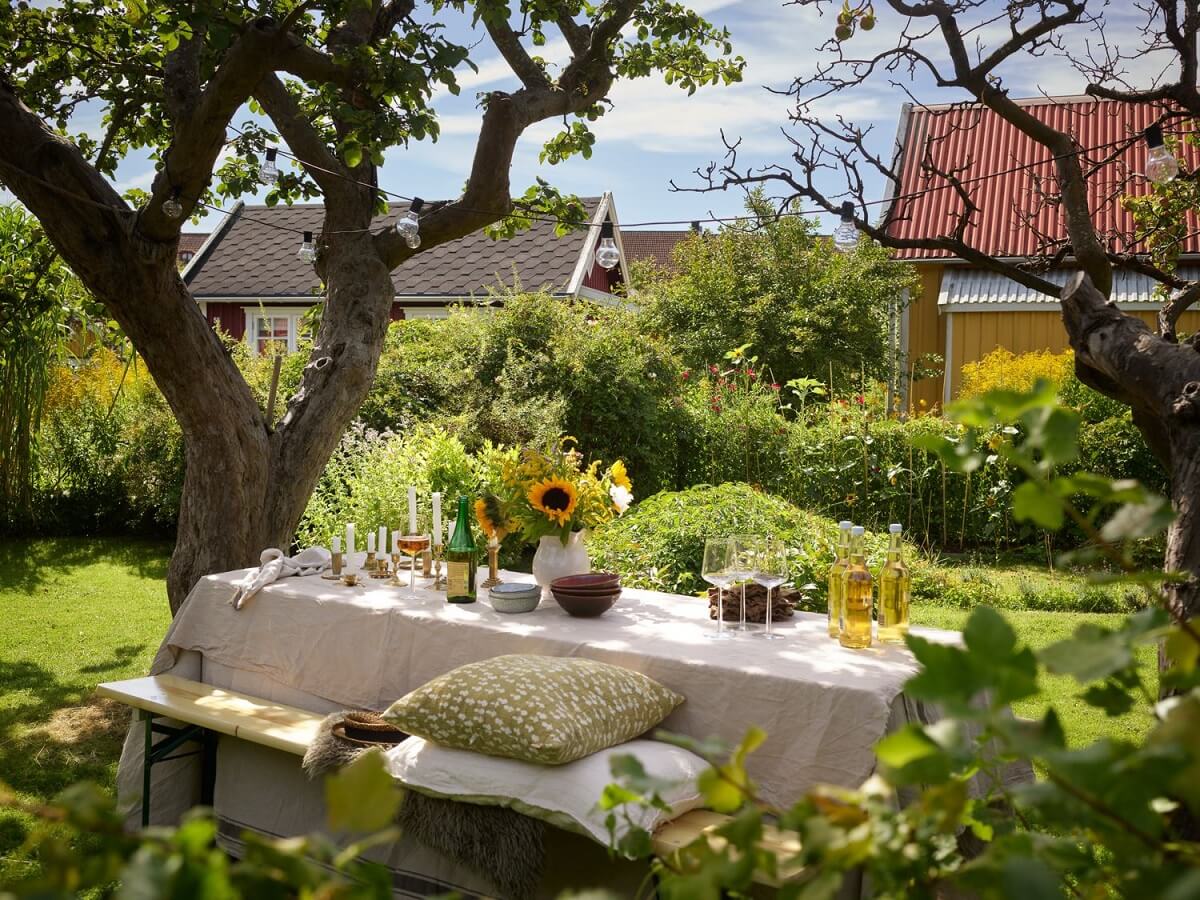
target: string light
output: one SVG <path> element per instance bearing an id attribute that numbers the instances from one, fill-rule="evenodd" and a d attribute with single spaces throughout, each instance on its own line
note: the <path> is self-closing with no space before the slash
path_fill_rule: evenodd
<path id="1" fill-rule="evenodd" d="M 179 189 L 174 189 L 170 198 L 163 202 L 161 209 L 163 213 L 168 219 L 175 220 L 179 219 L 183 213 L 183 207 L 179 200 Z"/>
<path id="2" fill-rule="evenodd" d="M 1144 132 L 1144 138 L 1148 147 L 1146 169 L 1146 177 L 1155 184 L 1163 185 L 1172 181 L 1177 177 L 1179 170 L 1177 161 L 1165 144 L 1161 125 L 1156 124 L 1148 127 Z"/>
<path id="3" fill-rule="evenodd" d="M 277 148 L 270 148 L 266 150 L 265 160 L 260 169 L 260 178 L 263 183 L 267 185 L 274 185 L 278 181 L 279 171 L 276 163 L 277 153 Z"/>
<path id="4" fill-rule="evenodd" d="M 833 232 L 833 242 L 836 249 L 841 252 L 850 252 L 858 245 L 858 230 L 854 221 L 854 206 L 852 202 L 847 201 L 842 203 L 840 210 L 840 222 Z"/>
<path id="5" fill-rule="evenodd" d="M 620 260 L 620 253 L 615 243 L 614 236 L 614 227 L 611 221 L 606 220 L 601 226 L 600 239 L 595 255 L 595 260 L 598 265 L 607 270 L 613 269 Z"/>
<path id="6" fill-rule="evenodd" d="M 419 225 L 418 216 L 425 202 L 418 197 L 412 200 L 408 209 L 397 221 L 395 226 L 396 230 L 403 238 L 409 248 L 416 249 L 420 246 Z"/>
<path id="7" fill-rule="evenodd" d="M 317 256 L 317 250 L 313 240 L 313 234 L 310 230 L 303 232 L 303 239 L 297 254 L 298 258 L 306 263 L 310 263 L 314 262 Z"/>

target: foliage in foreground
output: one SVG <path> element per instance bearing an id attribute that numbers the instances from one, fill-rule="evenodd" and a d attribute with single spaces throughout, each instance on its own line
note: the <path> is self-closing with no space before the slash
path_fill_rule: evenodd
<path id="1" fill-rule="evenodd" d="M 685 899 L 745 895 L 754 874 L 802 869 L 782 897 L 832 898 L 847 873 L 864 870 L 879 897 L 930 898 L 950 883 L 988 897 L 1058 900 L 1066 890 L 1076 896 L 1189 898 L 1200 889 L 1200 849 L 1189 817 L 1200 813 L 1200 639 L 1192 623 L 1173 621 L 1155 605 L 1110 628 L 1092 624 L 1036 653 L 1022 643 L 1000 613 L 984 608 L 971 613 L 961 647 L 932 643 L 914 634 L 908 642 L 922 669 L 905 687 L 908 696 L 941 706 L 947 717 L 930 726 L 911 725 L 878 744 L 879 774 L 857 789 L 816 788 L 791 809 L 773 809 L 759 799 L 747 767 L 764 735 L 753 731 L 730 757 L 710 742 L 680 741 L 714 762 L 700 784 L 711 806 L 734 816 L 719 832 L 726 845 L 700 841 L 654 864 L 662 897 Z M 282 896 L 377 897 L 389 888 L 380 871 L 352 859 L 365 845 L 341 850 L 317 839 L 254 843 L 244 860 L 230 864 L 212 846 L 212 828 L 202 816 L 177 830 L 155 829 L 133 838 L 115 829 L 111 802 L 79 787 L 37 813 L 47 824 L 31 836 L 27 850 L 55 863 L 20 884 L 0 885 L 17 896 L 63 897 L 117 880 L 149 897 Z M 1136 571 L 1129 545 L 1170 521 L 1169 505 L 1139 485 L 1082 474 L 1058 474 L 1076 453 L 1077 416 L 1055 405 L 1051 392 L 987 394 L 957 408 L 966 429 L 962 440 L 933 447 L 953 465 L 969 468 L 998 453 L 1027 474 L 1032 487 L 1022 490 L 1018 514 L 1053 528 L 1070 517 L 1093 536 L 1084 559 L 1106 556 L 1130 584 L 1143 584 L 1154 600 L 1163 575 Z M 1162 643 L 1173 664 L 1163 683 L 1178 695 L 1156 707 L 1157 723 L 1143 741 L 1105 739 L 1069 750 L 1053 707 L 1037 720 L 1015 720 L 1009 704 L 1041 696 L 1046 674 L 1073 676 L 1086 703 L 1113 716 L 1155 698 L 1134 663 L 1135 648 Z M 384 769 L 369 762 L 344 773 L 329 806 L 339 816 L 365 811 L 379 819 L 335 822 L 338 831 L 383 830 L 371 841 L 392 839 L 377 798 L 390 796 Z M 655 803 L 656 785 L 632 757 L 614 761 L 615 783 L 601 800 L 616 818 L 626 803 Z M 767 814 L 778 815 L 778 827 L 801 839 L 795 857 L 781 860 L 756 848 Z M 1002 764 L 1031 761 L 1045 777 L 1035 783 L 1006 785 L 998 776 Z M 634 832 L 621 849 L 648 856 L 648 835 Z M 978 776 L 990 787 L 986 797 L 971 796 L 970 781 Z M 333 873 L 318 869 L 305 855 L 335 864 Z M 995 425 L 1021 425 L 996 442 Z M 1092 502 L 1084 509 L 1072 499 L 1083 496 Z M 968 842 L 982 846 L 982 852 L 966 852 Z"/>
<path id="2" fill-rule="evenodd" d="M 959 442 L 929 441 L 930 449 L 961 471 L 979 467 L 989 455 L 1000 455 L 1027 477 L 1014 499 L 1014 515 L 1054 530 L 1070 518 L 1092 541 L 1075 555 L 1092 562 L 1104 557 L 1131 583 L 1143 585 L 1155 604 L 1127 618 L 1117 629 L 1085 624 L 1072 637 L 1033 653 L 999 613 L 985 606 L 971 613 L 960 646 L 935 643 L 913 633 L 907 642 L 922 668 L 905 686 L 907 696 L 940 706 L 946 717 L 931 725 L 910 724 L 877 744 L 878 773 L 857 789 L 817 787 L 790 809 L 775 809 L 758 798 L 746 762 L 766 736 L 753 730 L 728 758 L 710 744 L 679 740 L 715 763 L 700 782 L 710 806 L 734 817 L 717 831 L 725 845 L 701 840 L 655 864 L 664 898 L 711 898 L 747 890 L 755 873 L 799 872 L 780 897 L 833 898 L 846 875 L 862 870 L 879 897 L 934 897 L 949 883 L 987 898 L 1130 897 L 1193 898 L 1200 889 L 1200 847 L 1195 822 L 1200 810 L 1200 637 L 1194 623 L 1169 616 L 1159 587 L 1172 576 L 1137 571 L 1130 545 L 1164 528 L 1173 519 L 1169 503 L 1132 481 L 1116 481 L 1086 473 L 1058 474 L 1078 456 L 1078 414 L 1057 404 L 1053 389 L 1041 384 L 1029 393 L 993 391 L 961 403 L 951 412 L 967 429 Z M 1043 673 L 1074 676 L 1087 703 L 1113 716 L 1155 699 L 1134 664 L 1134 649 L 1143 644 L 1161 644 L 1172 664 L 1162 683 L 1177 694 L 1156 706 L 1156 724 L 1142 742 L 1105 739 L 1069 750 L 1054 706 L 1038 720 L 1017 720 L 1009 713 L 1010 704 L 1040 695 Z M 656 787 L 633 758 L 613 761 L 619 782 L 605 796 L 615 818 L 625 803 L 657 803 Z M 800 846 L 790 859 L 780 859 L 757 846 L 769 814 Z M 1002 767 L 1014 763 L 1032 764 L 1043 776 L 1033 783 L 1005 784 Z M 648 834 L 627 837 L 624 848 L 648 855 Z M 972 779 L 985 784 L 986 797 L 971 796 Z"/>

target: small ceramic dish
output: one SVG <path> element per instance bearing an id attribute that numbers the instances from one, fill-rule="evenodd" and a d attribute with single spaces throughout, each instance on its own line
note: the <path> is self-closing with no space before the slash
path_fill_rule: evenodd
<path id="1" fill-rule="evenodd" d="M 541 597 L 541 588 L 537 585 L 509 583 L 503 583 L 492 587 L 489 591 L 489 599 L 493 608 L 496 612 L 513 614 L 530 612 L 538 607 Z"/>
<path id="2" fill-rule="evenodd" d="M 575 590 L 579 589 L 588 590 L 606 589 L 611 590 L 619 585 L 620 576 L 614 573 L 592 572 L 590 573 L 564 576 L 554 580 L 551 584 L 551 589 L 562 588 L 569 590 Z"/>
<path id="3" fill-rule="evenodd" d="M 617 588 L 606 593 L 575 593 L 561 589 L 552 588 L 551 592 L 555 600 L 561 608 L 571 616 L 580 617 L 597 617 L 608 611 L 617 601 L 621 594 L 621 588 Z"/>

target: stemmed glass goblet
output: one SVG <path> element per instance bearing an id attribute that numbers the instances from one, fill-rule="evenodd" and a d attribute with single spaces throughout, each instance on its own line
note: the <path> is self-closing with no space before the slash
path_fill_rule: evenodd
<path id="1" fill-rule="evenodd" d="M 417 567 L 416 557 L 430 546 L 430 536 L 426 534 L 409 534 L 399 536 L 397 544 L 401 551 L 411 558 L 409 592 L 403 596 L 407 599 L 419 599 L 420 597 L 415 590 L 415 579 Z"/>
<path id="2" fill-rule="evenodd" d="M 729 570 L 730 552 L 730 540 L 726 538 L 708 538 L 705 542 L 702 570 L 702 578 L 718 588 L 717 623 L 716 631 L 706 632 L 706 637 L 713 639 L 728 639 L 735 636 L 726 629 L 723 616 L 724 608 L 723 598 L 724 590 L 732 584 L 733 577 Z"/>
<path id="3" fill-rule="evenodd" d="M 737 627 L 738 631 L 745 632 L 750 630 L 747 617 L 745 590 L 746 584 L 752 578 L 755 549 L 759 539 L 756 535 L 734 535 L 729 538 L 730 546 L 730 559 L 729 570 L 733 583 L 741 583 L 741 599 L 739 623 Z"/>
<path id="4" fill-rule="evenodd" d="M 773 602 L 772 593 L 773 589 L 783 584 L 787 578 L 787 556 L 782 542 L 771 537 L 760 540 L 753 557 L 754 562 L 752 576 L 754 582 L 766 588 L 767 594 L 765 620 L 765 630 L 757 634 L 765 639 L 780 639 L 785 636 L 773 632 Z"/>

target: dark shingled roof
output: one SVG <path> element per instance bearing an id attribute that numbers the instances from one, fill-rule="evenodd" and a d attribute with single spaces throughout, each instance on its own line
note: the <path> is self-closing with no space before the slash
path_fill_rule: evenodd
<path id="1" fill-rule="evenodd" d="M 392 274 L 397 296 L 463 297 L 514 284 L 514 271 L 522 289 L 565 292 L 591 232 L 584 228 L 556 238 L 553 223 L 539 222 L 511 239 L 494 241 L 479 232 L 418 254 Z M 232 214 L 232 219 L 203 256 L 196 258 L 184 274 L 194 298 L 238 297 L 257 298 L 310 296 L 320 289 L 312 267 L 296 257 L 301 237 L 282 228 L 320 232 L 323 216 L 322 205 L 296 205 L 290 206 L 247 205 Z M 393 222 L 406 211 L 408 203 L 393 203 L 387 216 L 377 216 L 372 225 L 377 229 Z M 590 217 L 594 216 L 602 198 L 581 198 Z"/>
<path id="2" fill-rule="evenodd" d="M 660 267 L 672 271 L 676 268 L 672 252 L 676 245 L 696 232 L 689 230 L 630 230 L 622 232 L 622 244 L 629 263 L 635 263 L 640 260 L 648 258 Z"/>

